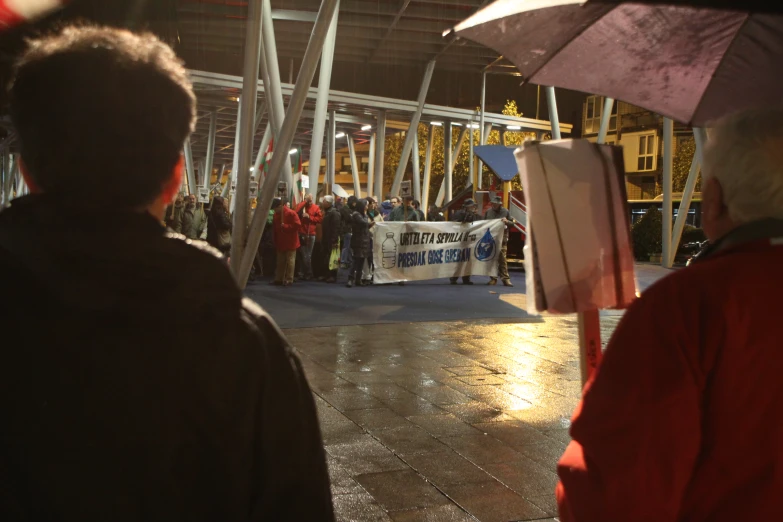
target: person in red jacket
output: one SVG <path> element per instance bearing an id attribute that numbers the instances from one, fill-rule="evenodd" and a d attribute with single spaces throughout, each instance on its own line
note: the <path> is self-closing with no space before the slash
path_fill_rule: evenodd
<path id="1" fill-rule="evenodd" d="M 302 202 L 297 205 L 296 212 L 301 222 L 300 237 L 300 246 L 298 252 L 301 257 L 301 268 L 304 280 L 309 280 L 313 278 L 312 261 L 312 254 L 316 239 L 316 235 L 317 225 L 322 222 L 323 216 L 319 206 L 314 204 L 312 194 L 307 194 Z"/>
<path id="2" fill-rule="evenodd" d="M 725 522 L 741 520 L 783 520 L 783 355 L 780 323 L 783 309 L 783 111 L 772 108 L 729 116 L 713 130 L 704 154 L 702 216 L 704 231 L 712 244 L 696 263 L 659 281 L 628 309 L 608 346 L 602 362 L 574 416 L 571 432 L 573 440 L 559 462 L 558 503 L 562 522 L 708 522 Z"/>
<path id="3" fill-rule="evenodd" d="M 271 283 L 275 285 L 290 286 L 293 282 L 296 252 L 300 245 L 299 238 L 299 233 L 301 222 L 296 212 L 289 208 L 285 198 L 275 198 L 272 207 L 274 211 L 273 223 L 274 231 L 274 241 L 277 254 L 277 266 L 274 281 Z"/>

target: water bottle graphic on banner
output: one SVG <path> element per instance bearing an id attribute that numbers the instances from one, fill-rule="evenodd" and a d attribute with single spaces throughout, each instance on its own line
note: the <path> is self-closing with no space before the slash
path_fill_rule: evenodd
<path id="1" fill-rule="evenodd" d="M 382 244 L 382 267 L 385 269 L 390 269 L 395 268 L 396 264 L 397 250 L 397 244 L 394 238 L 394 232 L 386 232 L 386 238 Z"/>
<path id="2" fill-rule="evenodd" d="M 477 244 L 475 248 L 475 256 L 478 261 L 489 261 L 493 259 L 497 250 L 495 241 L 491 233 L 489 227 L 485 234 Z"/>

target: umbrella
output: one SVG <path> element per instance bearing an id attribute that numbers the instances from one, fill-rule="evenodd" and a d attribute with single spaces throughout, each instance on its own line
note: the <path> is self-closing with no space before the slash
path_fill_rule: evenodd
<path id="1" fill-rule="evenodd" d="M 634 3 L 612 3 L 576 0 L 498 0 L 454 28 L 457 35 L 493 48 L 516 65 L 525 81 L 598 94 L 625 101 L 682 122 L 700 126 L 726 114 L 744 109 L 780 104 L 783 75 L 783 16 L 717 9 Z"/>
<path id="2" fill-rule="evenodd" d="M 487 145 L 474 147 L 474 152 L 490 170 L 491 170 L 503 181 L 510 181 L 519 173 L 517 162 L 513 152 L 519 146 Z"/>
<path id="3" fill-rule="evenodd" d="M 747 11 L 759 13 L 783 13 L 783 4 L 770 2 L 770 0 L 634 0 L 634 3 L 687 6 Z M 589 0 L 595 2 L 616 4 L 625 2 L 627 0 Z"/>

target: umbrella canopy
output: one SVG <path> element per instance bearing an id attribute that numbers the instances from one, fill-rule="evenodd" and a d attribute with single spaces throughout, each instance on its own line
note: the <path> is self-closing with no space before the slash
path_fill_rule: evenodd
<path id="1" fill-rule="evenodd" d="M 455 28 L 457 35 L 492 47 L 516 65 L 525 81 L 603 95 L 622 100 L 685 123 L 701 126 L 723 115 L 746 108 L 776 105 L 782 102 L 783 16 L 716 9 L 633 3 L 614 4 L 579 0 L 498 0 Z"/>
<path id="2" fill-rule="evenodd" d="M 727 9 L 760 13 L 783 13 L 783 4 L 771 2 L 770 0 L 633 0 L 634 3 L 668 5 L 689 6 L 707 8 Z M 628 0 L 589 0 L 592 2 L 597 2 L 615 4 L 623 3 Z"/>
<path id="3" fill-rule="evenodd" d="M 517 161 L 513 153 L 519 146 L 487 145 L 483 146 L 475 146 L 474 151 L 475 155 L 479 157 L 487 167 L 491 170 L 503 181 L 510 181 L 519 173 Z"/>

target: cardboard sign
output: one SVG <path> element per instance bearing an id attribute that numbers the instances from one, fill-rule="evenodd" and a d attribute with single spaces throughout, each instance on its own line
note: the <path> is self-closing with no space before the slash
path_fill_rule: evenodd
<path id="1" fill-rule="evenodd" d="M 310 188 L 309 177 L 310 176 L 302 176 L 301 180 L 301 184 L 302 188 L 306 189 Z"/>
<path id="2" fill-rule="evenodd" d="M 401 197 L 412 196 L 412 184 L 410 180 L 405 180 L 407 181 L 402 181 L 400 185 L 400 195 Z"/>
<path id="3" fill-rule="evenodd" d="M 288 189 L 287 182 L 282 181 L 278 183 L 278 185 L 277 189 L 278 197 L 286 197 L 288 193 Z"/>
<path id="4" fill-rule="evenodd" d="M 252 181 L 251 181 L 249 185 L 249 194 L 250 198 L 256 198 L 258 194 L 258 182 Z"/>
<path id="5" fill-rule="evenodd" d="M 210 189 L 201 187 L 198 191 L 198 201 L 202 203 L 209 203 L 209 190 Z"/>

